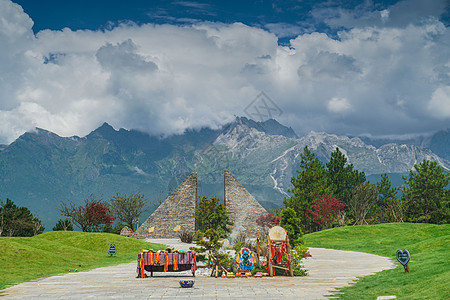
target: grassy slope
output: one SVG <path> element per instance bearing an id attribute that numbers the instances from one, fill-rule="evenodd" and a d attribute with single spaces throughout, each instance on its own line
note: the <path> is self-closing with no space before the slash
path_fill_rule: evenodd
<path id="1" fill-rule="evenodd" d="M 449 261 L 450 253 L 450 225 L 438 225 L 403 223 L 394 224 L 388 224 L 342 227 L 309 234 L 304 237 L 307 246 L 366 252 L 391 258 L 398 266 L 394 269 L 385 271 L 360 279 L 357 284 L 342 289 L 336 295 L 344 299 L 374 299 L 378 296 L 385 295 L 397 295 L 397 299 L 450 299 L 450 265 Z M 405 273 L 402 267 L 395 257 L 398 249 L 407 249 L 411 254 L 410 273 Z"/>
<path id="2" fill-rule="evenodd" d="M 152 248 L 156 250 L 165 248 L 161 245 L 148 243 L 142 240 L 138 240 L 107 233 L 59 232 L 49 232 L 33 237 L 0 237 L 0 290 L 9 285 L 68 272 L 89 270 L 95 268 L 129 262 L 137 259 L 137 254 L 143 249 Z M 116 246 L 117 255 L 111 257 L 107 254 L 108 248 L 113 242 Z"/>

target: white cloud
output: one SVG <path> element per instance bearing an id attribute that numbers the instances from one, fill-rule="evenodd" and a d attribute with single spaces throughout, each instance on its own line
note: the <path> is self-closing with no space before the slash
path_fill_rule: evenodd
<path id="1" fill-rule="evenodd" d="M 330 112 L 343 114 L 351 111 L 352 110 L 352 106 L 351 105 L 346 98 L 339 98 L 333 97 L 328 103 L 327 108 Z"/>
<path id="2" fill-rule="evenodd" d="M 389 23 L 399 12 L 392 7 L 385 19 L 389 26 L 361 26 L 340 32 L 338 40 L 321 33 L 302 34 L 291 41 L 290 47 L 278 46 L 276 34 L 242 24 L 202 23 L 186 26 L 145 24 L 140 26 L 130 23 L 105 31 L 44 30 L 33 36 L 32 21 L 19 6 L 7 0 L 0 0 L 0 23 L 0 44 L 0 142 L 10 142 L 23 132 L 37 126 L 64 136 L 87 134 L 105 121 L 117 128 L 139 129 L 153 134 L 164 135 L 183 132 L 187 128 L 216 127 L 233 119 L 233 115 L 243 115 L 245 107 L 263 90 L 283 112 L 279 121 L 293 127 L 300 135 L 310 130 L 323 130 L 334 133 L 385 135 L 432 131 L 447 126 L 450 117 L 447 108 L 450 80 L 449 29 L 436 19 L 429 18 L 420 23 L 396 27 Z M 378 19 L 383 15 L 377 12 Z"/>
<path id="3" fill-rule="evenodd" d="M 441 87 L 435 90 L 432 95 L 429 103 L 428 106 L 429 111 L 435 115 L 439 118 L 445 119 L 449 119 L 450 117 L 450 86 L 444 86 L 446 87 Z"/>

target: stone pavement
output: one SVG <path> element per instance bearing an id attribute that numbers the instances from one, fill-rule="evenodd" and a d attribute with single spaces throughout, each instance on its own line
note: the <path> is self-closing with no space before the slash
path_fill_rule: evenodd
<path id="1" fill-rule="evenodd" d="M 34 282 L 22 283 L 3 290 L 6 299 L 83 299 L 87 298 L 102 299 L 232 299 L 244 297 L 250 299 L 325 299 L 324 295 L 328 294 L 337 287 L 345 286 L 359 277 L 366 276 L 387 269 L 393 268 L 394 264 L 388 258 L 364 253 L 315 248 L 310 248 L 312 257 L 305 259 L 304 265 L 310 274 L 304 277 L 240 278 L 226 279 L 195 276 L 195 284 L 193 288 L 182 289 L 179 285 L 179 279 L 193 279 L 188 273 L 155 273 L 153 278 L 136 279 L 136 262 L 116 266 L 100 268 L 86 272 L 72 273 L 51 277 Z M 175 247 L 178 243 L 165 242 Z"/>

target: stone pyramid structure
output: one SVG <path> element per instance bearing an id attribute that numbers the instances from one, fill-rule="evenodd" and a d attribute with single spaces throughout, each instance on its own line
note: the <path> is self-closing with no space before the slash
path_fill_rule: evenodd
<path id="1" fill-rule="evenodd" d="M 150 216 L 139 228 L 133 236 L 137 238 L 178 238 L 180 232 L 185 230 L 191 232 L 195 231 L 195 209 L 197 197 L 197 172 L 193 171 L 165 200 Z"/>
<path id="2" fill-rule="evenodd" d="M 239 182 L 226 168 L 224 174 L 224 203 L 230 215 L 230 218 L 233 222 L 233 226 L 231 234 L 232 238 L 241 232 L 245 232 L 250 239 L 262 234 L 262 230 L 256 223 L 256 219 L 262 214 L 266 214 L 268 213 L 259 203 Z"/>

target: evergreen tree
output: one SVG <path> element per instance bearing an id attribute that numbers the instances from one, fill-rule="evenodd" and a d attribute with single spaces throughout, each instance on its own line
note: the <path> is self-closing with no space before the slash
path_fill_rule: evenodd
<path id="1" fill-rule="evenodd" d="M 301 229 L 301 223 L 302 225 L 301 219 L 296 216 L 296 212 L 292 209 L 290 208 L 286 208 L 282 210 L 281 215 L 280 226 L 284 228 L 289 236 L 290 243 L 294 248 L 297 244 L 298 245 L 303 243 L 302 237 L 303 233 Z"/>
<path id="2" fill-rule="evenodd" d="M 445 174 L 442 168 L 434 161 L 425 160 L 419 164 L 414 165 L 414 171 L 411 170 L 408 177 L 403 177 L 406 185 L 402 185 L 403 196 L 402 198 L 407 208 L 406 215 L 410 221 L 433 223 L 448 223 L 449 219 L 449 212 L 450 192 L 447 188 L 450 178 L 450 173 Z"/>
<path id="3" fill-rule="evenodd" d="M 349 202 L 352 197 L 355 190 L 358 186 L 366 181 L 365 173 L 354 169 L 353 164 L 346 165 L 347 159 L 337 146 L 335 152 L 331 153 L 330 161 L 326 164 L 328 171 L 328 187 L 330 188 L 333 195 L 345 203 L 347 208 Z"/>
<path id="4" fill-rule="evenodd" d="M 293 196 L 284 199 L 285 206 L 294 210 L 299 218 L 301 219 L 304 232 L 310 227 L 311 221 L 307 216 L 308 210 L 310 210 L 312 204 L 318 195 L 321 195 L 327 191 L 327 174 L 324 166 L 320 160 L 316 156 L 313 152 L 312 153 L 306 145 L 303 152 L 301 155 L 300 170 L 297 170 L 297 176 L 292 176 L 291 181 L 293 188 L 288 190 Z"/>
<path id="5" fill-rule="evenodd" d="M 9 236 L 11 237 L 15 236 L 28 237 L 36 235 L 43 232 L 45 228 L 42 226 L 42 222 L 37 218 L 33 216 L 29 209 L 25 207 L 19 207 L 11 200 L 7 198 L 6 202 L 0 201 L 0 236 Z"/>
<path id="6" fill-rule="evenodd" d="M 380 181 L 376 183 L 376 185 L 379 195 L 379 201 L 378 206 L 383 207 L 384 207 L 387 201 L 396 198 L 396 195 L 398 191 L 398 188 L 392 188 L 391 186 L 391 182 L 389 178 L 386 173 L 381 175 L 381 177 Z"/>
<path id="7" fill-rule="evenodd" d="M 200 199 L 195 210 L 195 216 L 197 223 L 197 228 L 202 231 L 206 231 L 209 229 L 215 229 L 221 237 L 225 237 L 230 230 L 226 225 L 233 225 L 229 218 L 229 214 L 224 204 L 219 203 L 220 199 L 215 197 L 209 198 L 205 196 Z"/>
<path id="8" fill-rule="evenodd" d="M 380 180 L 376 184 L 379 196 L 377 204 L 374 210 L 374 221 L 378 223 L 403 222 L 404 210 L 403 205 L 397 197 L 398 188 L 391 187 L 391 182 L 387 174 L 382 174 Z"/>

